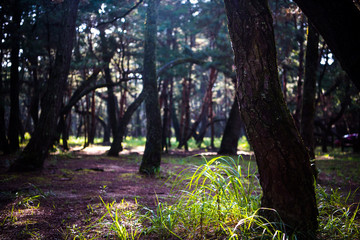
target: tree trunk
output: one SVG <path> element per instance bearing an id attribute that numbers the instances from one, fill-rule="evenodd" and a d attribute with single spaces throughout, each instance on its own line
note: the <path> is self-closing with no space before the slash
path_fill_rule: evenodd
<path id="1" fill-rule="evenodd" d="M 19 148 L 20 122 L 19 96 L 19 90 L 20 86 L 19 81 L 19 74 L 18 70 L 19 66 L 20 37 L 19 31 L 21 19 L 21 8 L 15 4 L 12 4 L 12 11 L 13 13 L 11 27 L 12 25 L 11 34 L 11 49 L 10 58 L 11 62 L 10 75 L 10 105 L 11 103 L 8 133 L 9 147 L 10 152 L 16 152 Z"/>
<path id="2" fill-rule="evenodd" d="M 56 136 L 56 127 L 58 119 L 69 72 L 72 49 L 75 32 L 76 20 L 79 0 L 66 0 L 59 5 L 63 11 L 62 22 L 62 34 L 59 35 L 59 40 L 56 53 L 55 63 L 52 69 L 47 83 L 46 90 L 41 102 L 41 113 L 38 124 L 33 135 L 28 144 L 9 170 L 12 171 L 30 171 L 42 169 L 44 161 L 48 154 L 49 149 Z"/>
<path id="3" fill-rule="evenodd" d="M 300 129 L 300 118 L 301 114 L 302 94 L 303 77 L 304 73 L 304 23 L 304 17 L 302 13 L 300 24 L 300 28 L 297 33 L 297 39 L 299 47 L 299 57 L 298 76 L 297 87 L 296 104 L 296 108 L 295 113 L 293 116 L 297 127 Z M 295 21 L 295 25 L 297 28 L 297 19 L 296 21 L 297 16 L 296 15 L 294 17 Z"/>
<path id="4" fill-rule="evenodd" d="M 28 58 L 31 64 L 31 69 L 33 80 L 33 90 L 31 98 L 30 109 L 30 114 L 33 121 L 33 125 L 36 126 L 38 122 L 39 116 L 39 111 L 40 93 L 38 75 L 37 71 L 38 63 L 37 56 L 32 56 Z"/>
<path id="5" fill-rule="evenodd" d="M 119 122 L 117 131 L 116 136 L 113 141 L 111 145 L 111 147 L 108 153 L 108 156 L 118 156 L 118 154 L 122 149 L 122 145 L 123 137 L 125 134 L 126 128 L 130 121 L 133 114 L 138 108 L 145 99 L 146 97 L 147 91 L 144 89 L 140 94 L 134 101 L 127 109 L 125 112 L 123 117 L 121 118 Z"/>
<path id="6" fill-rule="evenodd" d="M 193 136 L 201 121 L 203 117 L 207 115 L 208 113 L 209 107 L 211 104 L 212 99 L 211 99 L 213 87 L 217 78 L 217 71 L 213 68 L 210 73 L 211 73 L 209 79 L 209 83 L 207 87 L 206 92 L 203 99 L 203 103 L 199 114 L 197 119 L 187 131 L 185 131 L 185 136 L 183 136 L 181 142 L 180 140 L 178 148 L 180 148 L 185 145 L 186 146 L 188 140 Z"/>
<path id="7" fill-rule="evenodd" d="M 89 142 L 90 144 L 94 144 L 95 135 L 96 129 L 96 120 L 95 116 L 96 116 L 95 110 L 96 112 L 95 105 L 95 89 L 92 94 L 91 101 L 91 123 L 89 127 Z"/>
<path id="8" fill-rule="evenodd" d="M 171 108 L 171 115 L 172 125 L 174 129 L 176 140 L 177 142 L 181 141 L 181 130 L 180 126 L 176 113 L 174 105 L 172 103 Z"/>
<path id="9" fill-rule="evenodd" d="M 214 131 L 215 133 L 214 124 L 214 118 L 213 103 L 213 99 L 212 101 L 213 96 L 211 95 L 213 95 L 212 88 L 211 91 L 209 93 L 209 105 L 208 116 L 210 124 L 211 132 L 211 149 L 215 150 L 214 139 Z M 213 66 L 210 70 L 209 78 L 211 79 L 210 82 L 214 82 L 215 83 L 217 76 L 218 72 Z"/>
<path id="10" fill-rule="evenodd" d="M 117 124 L 116 108 L 117 100 L 115 95 L 114 94 L 113 90 L 113 86 L 109 86 L 108 85 L 107 90 L 108 95 L 107 102 L 108 123 L 110 125 L 112 132 L 113 138 L 117 137 L 116 136 Z M 111 79 L 110 70 L 110 69 L 107 65 L 104 69 L 106 83 L 111 84 L 113 83 Z"/>
<path id="11" fill-rule="evenodd" d="M 314 187 L 309 155 L 295 126 L 294 121 L 290 114 L 283 97 L 278 76 L 275 44 L 271 14 L 266 0 L 225 0 L 226 11 L 228 18 L 228 25 L 234 53 L 237 78 L 239 102 L 242 116 L 250 142 L 254 150 L 260 176 L 260 182 L 263 192 L 261 203 L 263 207 L 275 209 L 278 214 L 265 210 L 260 213 L 271 221 L 279 222 L 280 218 L 287 226 L 286 230 L 290 234 L 296 231 L 301 231 L 303 235 L 297 236 L 306 239 L 314 239 L 317 226 L 317 211 Z"/>
<path id="12" fill-rule="evenodd" d="M 316 76 L 318 64 L 318 50 L 319 36 L 316 30 L 309 21 L 308 31 L 308 35 L 306 53 L 305 74 L 302 105 L 301 118 L 301 127 L 300 129 L 302 137 L 306 146 L 309 148 L 310 156 L 313 160 L 315 158 L 314 147 L 315 147 L 314 138 L 314 130 L 315 108 L 316 82 L 317 79 Z"/>
<path id="13" fill-rule="evenodd" d="M 182 84 L 182 96 L 180 114 L 180 121 L 179 130 L 180 128 L 179 135 L 179 144 L 178 148 L 180 148 L 184 145 L 183 142 L 185 142 L 184 139 L 186 136 L 186 132 L 187 132 L 185 128 L 186 114 L 186 109 L 188 108 L 189 104 L 188 88 L 187 85 L 188 85 L 187 80 L 188 79 L 184 78 Z"/>
<path id="14" fill-rule="evenodd" d="M 237 97 L 235 96 L 228 120 L 227 120 L 224 132 L 222 139 L 220 148 L 218 152 L 218 154 L 229 155 L 235 155 L 237 154 L 237 150 L 238 142 L 241 132 L 241 122 L 240 111 Z"/>
<path id="15" fill-rule="evenodd" d="M 169 123 L 170 119 L 169 104 L 169 92 L 168 94 L 169 79 L 167 78 L 163 80 L 163 82 L 162 89 L 160 97 L 160 107 L 161 109 L 163 104 L 163 112 L 162 131 L 162 149 L 165 149 L 166 154 L 168 151 L 168 145 L 167 140 L 169 131 L 168 130 Z"/>
<path id="16" fill-rule="evenodd" d="M 105 26 L 101 26 L 103 27 L 99 28 L 100 32 L 101 45 L 102 55 L 102 59 L 104 63 L 104 72 L 105 82 L 110 85 L 108 86 L 107 87 L 107 91 L 108 95 L 107 102 L 108 124 L 111 128 L 113 136 L 113 138 L 115 138 L 117 130 L 117 113 L 116 109 L 117 103 L 117 99 L 115 95 L 114 96 L 113 86 L 110 86 L 114 83 L 112 82 L 110 69 L 109 67 L 111 59 L 113 56 L 113 52 L 109 51 L 110 47 L 108 41 L 108 40 L 105 35 Z"/>
<path id="17" fill-rule="evenodd" d="M 149 0 L 146 14 L 145 33 L 144 59 L 143 82 L 144 88 L 147 92 L 147 96 L 145 100 L 145 106 L 147 122 L 146 126 L 147 128 L 146 144 L 144 153 L 140 167 L 139 172 L 145 174 L 153 175 L 159 170 L 161 161 L 161 138 L 162 134 L 161 123 L 161 119 L 157 86 L 156 63 L 156 44 L 157 24 L 157 20 L 159 0 Z"/>
<path id="18" fill-rule="evenodd" d="M 360 90 L 360 43 L 360 30 L 360 8 L 359 4 L 352 0 L 319 0 L 315 1 L 311 0 L 295 0 L 295 1 L 325 40 L 336 57 L 340 62 L 342 67 L 346 71 L 357 88 Z"/>

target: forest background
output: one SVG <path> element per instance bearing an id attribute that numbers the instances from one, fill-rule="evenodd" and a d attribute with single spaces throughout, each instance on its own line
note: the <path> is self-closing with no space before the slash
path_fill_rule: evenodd
<path id="1" fill-rule="evenodd" d="M 225 10 L 221 1 L 163 1 L 159 8 L 157 39 L 157 62 L 159 99 L 162 116 L 163 144 L 164 150 L 171 146 L 170 137 L 176 137 L 179 147 L 186 146 L 187 141 L 192 135 L 200 146 L 204 136 L 211 137 L 210 147 L 215 148 L 214 137 L 221 137 L 233 103 L 235 94 L 234 88 L 235 76 L 232 51 L 227 31 Z M 62 122 L 58 127 L 58 142 L 61 133 L 63 149 L 68 149 L 67 142 L 68 136 L 85 136 L 86 141 L 85 145 L 93 143 L 95 137 L 102 138 L 104 143 L 110 143 L 110 137 L 114 137 L 126 110 L 138 97 L 142 90 L 144 22 L 146 8 L 140 7 L 130 10 L 140 4 L 132 1 L 108 2 L 92 1 L 88 3 L 82 2 L 77 19 L 75 40 L 68 81 L 64 93 L 64 99 L 60 109 Z M 59 25 L 60 13 L 55 2 L 45 2 L 37 5 L 31 1 L 23 1 L 21 5 L 3 5 L 1 9 L 2 13 L 1 70 L 1 147 L 3 151 L 13 152 L 19 149 L 19 137 L 24 141 L 25 133 L 32 134 L 38 121 L 47 80 L 54 66 L 57 38 L 61 31 Z M 317 68 L 315 133 L 317 144 L 323 143 L 323 150 L 336 139 L 341 139 L 344 134 L 359 132 L 359 98 L 358 91 L 341 69 L 340 65 L 322 38 L 318 46 L 319 55 Z M 299 125 L 301 110 L 308 22 L 306 18 L 294 2 L 288 1 L 269 1 L 273 13 L 279 72 L 282 89 L 288 106 L 295 120 Z M 138 137 L 146 135 L 144 106 L 140 105 L 134 112 L 133 116 L 126 125 L 126 130 L 122 135 Z M 240 120 L 238 130 L 238 135 L 246 135 Z M 16 9 L 18 20 L 12 17 Z"/>
<path id="2" fill-rule="evenodd" d="M 206 147 L 213 150 L 218 147 L 221 154 L 236 154 L 238 139 L 246 135 L 244 125 L 240 119 L 236 90 L 238 83 L 228 31 L 225 11 L 222 1 L 161 1 L 158 11 L 152 4 L 141 1 L 98 2 L 58 1 L 36 3 L 23 0 L 19 6 L 11 2 L 2 5 L 1 77 L 0 146 L 5 154 L 18 152 L 26 134 L 31 135 L 30 141 L 15 162 L 11 164 L 10 171 L 31 171 L 41 169 L 50 149 L 58 145 L 63 150 L 69 150 L 68 136 L 85 137 L 84 147 L 95 142 L 96 138 L 102 138 L 101 143 L 111 145 L 108 155 L 116 157 L 122 149 L 125 136 L 141 137 L 146 135 L 146 145 L 140 172 L 152 174 L 159 170 L 161 151 L 167 152 L 175 146 L 189 151 L 188 140 L 193 137 L 200 148 L 206 136 L 211 140 Z M 311 34 L 318 35 L 293 1 L 270 1 L 275 33 L 279 77 L 282 93 L 297 127 L 301 132 L 313 158 L 315 144 L 321 144 L 323 153 L 327 151 L 328 146 L 344 145 L 344 134 L 359 132 L 359 92 L 341 68 L 339 63 L 323 39 L 317 39 L 310 45 Z M 311 54 L 316 56 L 312 66 L 315 70 L 313 81 L 315 99 L 309 106 L 305 100 L 307 91 L 305 81 L 308 58 Z M 302 125 L 304 112 L 312 107 L 314 103 L 316 107 L 315 116 L 310 125 L 315 127 L 307 132 Z M 305 135 L 309 132 L 315 136 L 309 144 Z M 354 151 L 359 151 L 359 140 L 353 142 Z M 222 136 L 221 146 L 215 146 L 215 139 Z"/>

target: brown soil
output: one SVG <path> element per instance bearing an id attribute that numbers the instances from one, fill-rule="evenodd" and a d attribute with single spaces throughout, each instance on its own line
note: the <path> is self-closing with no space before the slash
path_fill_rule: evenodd
<path id="1" fill-rule="evenodd" d="M 116 158 L 108 157 L 104 154 L 107 148 L 99 147 L 73 151 L 69 156 L 53 155 L 47 159 L 44 169 L 40 172 L 15 174 L 6 173 L 6 167 L 16 156 L 0 157 L 0 239 L 63 239 L 70 236 L 69 227 L 73 229 L 79 229 L 89 224 L 85 219 L 93 220 L 90 215 L 96 206 L 103 206 L 100 197 L 107 203 L 120 202 L 124 199 L 133 203 L 135 198 L 140 205 L 155 208 L 157 199 L 164 201 L 169 195 L 171 187 L 166 181 L 173 173 L 177 173 L 185 166 L 166 163 L 162 164 L 162 173 L 156 177 L 141 176 L 138 172 L 141 155 L 138 150 L 126 151 Z M 166 155 L 167 158 L 176 157 L 185 157 L 196 154 L 204 153 L 204 151 L 191 152 L 175 151 Z M 318 180 L 324 185 L 330 187 L 334 185 L 332 176 L 321 173 Z M 353 190 L 359 187 L 359 182 L 351 182 L 342 188 L 346 190 Z M 26 197 L 39 195 L 39 197 L 30 201 Z M 207 155 L 215 155 L 215 152 L 206 152 Z M 342 182 L 341 179 L 336 179 L 337 183 Z M 359 200 L 359 193 L 355 197 Z"/>
<path id="2" fill-rule="evenodd" d="M 141 158 L 141 150 L 124 151 L 118 158 L 107 157 L 104 152 L 109 148 L 100 146 L 81 150 L 76 149 L 67 156 L 54 155 L 50 156 L 41 172 L 31 173 L 6 173 L 7 166 L 16 156 L 0 156 L 0 239 L 64 239 L 68 233 L 66 229 L 70 226 L 79 228 L 89 224 L 83 220 L 94 206 L 100 206 L 102 197 L 105 203 L 120 202 L 124 199 L 133 203 L 136 197 L 138 204 L 152 208 L 156 205 L 156 201 L 161 201 L 169 195 L 171 187 L 166 181 L 171 173 L 178 173 L 184 166 L 166 163 L 162 163 L 162 172 L 159 176 L 151 177 L 140 175 L 138 171 Z M 177 151 L 169 153 L 167 157 L 185 157 L 197 154 L 202 151 L 190 152 Z M 25 197 L 41 195 L 30 201 Z M 209 155 L 216 155 L 210 151 Z"/>

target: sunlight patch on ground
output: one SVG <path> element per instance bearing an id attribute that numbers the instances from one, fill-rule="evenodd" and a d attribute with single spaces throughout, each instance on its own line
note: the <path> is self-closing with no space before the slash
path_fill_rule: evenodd
<path id="1" fill-rule="evenodd" d="M 254 156 L 253 155 L 255 154 L 253 152 L 245 151 L 237 151 L 237 155 Z"/>
<path id="2" fill-rule="evenodd" d="M 124 155 L 136 153 L 140 155 L 142 155 L 144 152 L 145 147 L 143 146 L 136 146 L 138 147 L 134 147 L 126 149 L 125 149 L 118 154 L 123 155 Z"/>
<path id="3" fill-rule="evenodd" d="M 44 211 L 37 208 L 29 208 L 27 209 L 19 209 L 12 212 L 10 214 L 7 218 L 12 219 L 15 225 L 24 225 L 33 224 L 37 223 L 37 221 L 28 219 L 25 217 L 38 215 L 43 216 L 49 214 Z"/>
<path id="4" fill-rule="evenodd" d="M 71 151 L 79 152 L 80 154 L 91 155 L 101 155 L 106 153 L 110 148 L 110 146 L 105 146 L 93 145 L 85 148 L 81 147 L 82 146 L 72 148 Z"/>
<path id="5" fill-rule="evenodd" d="M 326 154 L 324 155 L 323 155 L 316 157 L 316 160 L 334 160 L 334 157 L 327 154 Z"/>

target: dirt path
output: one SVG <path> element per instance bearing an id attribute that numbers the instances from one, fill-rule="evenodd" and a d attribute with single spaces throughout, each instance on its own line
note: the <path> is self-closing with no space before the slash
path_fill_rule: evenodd
<path id="1" fill-rule="evenodd" d="M 166 173 L 159 177 L 148 177 L 138 174 L 139 160 L 139 154 L 123 155 L 118 158 L 111 158 L 100 155 L 88 155 L 102 153 L 89 150 L 78 152 L 71 157 L 51 156 L 47 161 L 43 171 L 36 173 L 12 174 L 4 173 L 4 167 L 0 176 L 0 228 L 0 239 L 63 239 L 67 226 L 82 226 L 91 206 L 101 203 L 100 196 L 107 202 L 126 200 L 132 201 L 136 198 L 139 204 L 149 206 L 155 206 L 156 196 L 160 199 L 164 198 L 170 193 L 170 186 L 164 183 L 166 179 Z M 177 166 L 169 164 L 163 164 L 161 168 L 176 171 Z M 30 195 L 31 199 L 26 199 Z"/>

